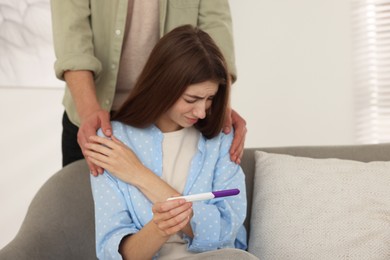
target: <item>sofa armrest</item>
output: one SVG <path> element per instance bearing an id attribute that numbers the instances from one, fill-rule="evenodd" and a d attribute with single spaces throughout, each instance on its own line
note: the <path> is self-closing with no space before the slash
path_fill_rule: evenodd
<path id="1" fill-rule="evenodd" d="M 59 171 L 55 174 L 42 186 L 33 199 L 29 207 L 25 218 L 20 229 L 15 238 L 0 251 L 0 259 L 5 260 L 14 260 L 35 259 L 39 260 L 52 259 L 96 259 L 95 248 L 95 237 L 93 200 L 90 186 L 89 171 L 85 160 L 80 160 L 69 165 Z"/>

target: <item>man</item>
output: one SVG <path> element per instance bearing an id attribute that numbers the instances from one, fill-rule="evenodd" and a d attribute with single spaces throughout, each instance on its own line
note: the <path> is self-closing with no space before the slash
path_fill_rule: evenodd
<path id="1" fill-rule="evenodd" d="M 97 129 L 102 128 L 103 133 L 109 138 L 112 133 L 110 121 L 110 114 L 119 108 L 130 92 L 152 49 L 159 38 L 174 28 L 184 24 L 190 24 L 198 27 L 210 34 L 222 51 L 227 61 L 232 80 L 236 80 L 236 74 L 230 8 L 227 0 L 113 0 L 109 1 L 89 0 L 68 1 L 58 0 L 51 0 L 54 44 L 57 59 L 55 65 L 56 77 L 66 81 L 66 88 L 63 102 L 65 109 L 63 120 L 62 149 L 64 166 L 76 160 L 82 159 L 85 147 L 89 137 L 96 134 Z M 232 162 L 240 163 L 243 152 L 246 131 L 246 122 L 239 114 L 229 108 L 225 122 L 224 133 L 230 133 L 232 125 L 235 130 L 235 136 L 230 152 Z M 91 173 L 96 176 L 104 170 L 87 160 Z"/>

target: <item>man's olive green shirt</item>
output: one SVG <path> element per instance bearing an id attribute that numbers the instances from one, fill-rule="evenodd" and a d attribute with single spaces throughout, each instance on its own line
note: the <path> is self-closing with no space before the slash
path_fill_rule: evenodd
<path id="1" fill-rule="evenodd" d="M 112 0 L 108 1 L 96 0 L 51 0 L 54 46 L 57 59 L 54 66 L 57 78 L 64 80 L 64 72 L 68 70 L 88 70 L 94 73 L 97 98 L 103 109 L 110 111 L 113 102 L 125 30 L 128 0 Z M 230 73 L 236 79 L 236 72 L 230 8 L 227 0 L 159 0 L 160 11 L 160 37 L 180 25 L 189 24 L 197 26 L 209 34 L 216 42 L 222 51 L 227 61 Z M 63 102 L 66 111 L 71 121 L 76 125 L 80 124 L 75 105 L 68 87 L 66 87 Z"/>

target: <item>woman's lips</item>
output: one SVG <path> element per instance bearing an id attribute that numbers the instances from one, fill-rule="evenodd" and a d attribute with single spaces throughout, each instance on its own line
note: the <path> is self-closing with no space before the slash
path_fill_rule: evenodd
<path id="1" fill-rule="evenodd" d="M 198 119 L 190 118 L 188 118 L 189 122 L 193 124 L 197 123 Z"/>

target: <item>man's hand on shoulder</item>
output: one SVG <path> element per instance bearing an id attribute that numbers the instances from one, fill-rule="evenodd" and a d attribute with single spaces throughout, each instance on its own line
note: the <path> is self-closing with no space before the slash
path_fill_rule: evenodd
<path id="1" fill-rule="evenodd" d="M 86 149 L 85 145 L 89 142 L 89 137 L 96 135 L 97 130 L 101 128 L 104 135 L 111 138 L 112 133 L 112 129 L 110 121 L 110 113 L 102 109 L 101 109 L 93 112 L 84 118 L 81 119 L 81 124 L 78 132 L 77 139 L 85 158 L 85 153 Z M 100 167 L 97 166 L 91 162 L 87 158 L 86 160 L 92 175 L 96 176 L 103 173 L 104 170 Z"/>
<path id="2" fill-rule="evenodd" d="M 223 131 L 226 134 L 230 133 L 232 126 L 234 129 L 234 137 L 229 153 L 230 151 L 230 157 L 232 161 L 238 164 L 242 163 L 241 162 L 241 159 L 243 155 L 244 149 L 245 139 L 247 131 L 246 125 L 246 121 L 234 110 L 230 108 L 229 107 L 226 116 Z"/>

